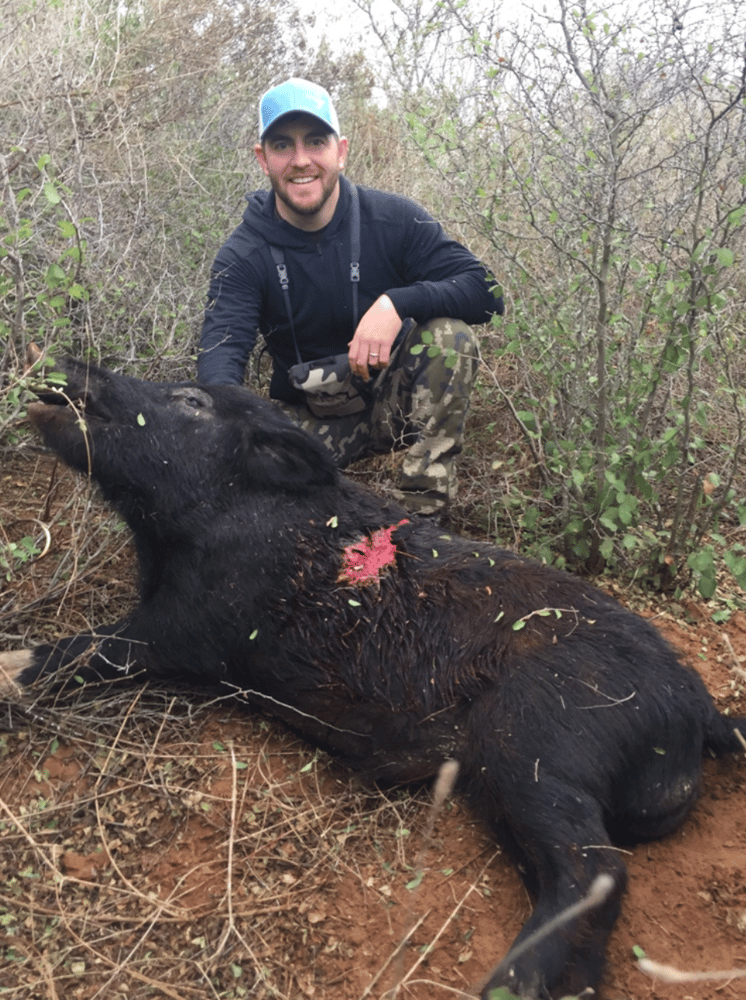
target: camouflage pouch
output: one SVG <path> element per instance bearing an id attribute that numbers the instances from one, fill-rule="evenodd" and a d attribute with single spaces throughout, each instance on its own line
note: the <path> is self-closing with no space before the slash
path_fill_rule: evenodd
<path id="1" fill-rule="evenodd" d="M 347 353 L 313 361 L 296 364 L 288 370 L 288 376 L 293 387 L 304 392 L 306 399 L 306 404 L 315 416 L 322 417 L 344 416 L 360 412 L 371 403 L 373 380 L 367 383 L 359 376 L 352 373 Z"/>

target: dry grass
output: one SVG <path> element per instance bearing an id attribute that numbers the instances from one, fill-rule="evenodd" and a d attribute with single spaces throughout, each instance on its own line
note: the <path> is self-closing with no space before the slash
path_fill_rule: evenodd
<path id="1" fill-rule="evenodd" d="M 391 880 L 417 869 L 411 853 L 420 839 L 403 833 L 423 827 L 427 797 L 361 791 L 342 776 L 324 755 L 227 705 L 196 706 L 185 698 L 142 688 L 135 692 L 109 693 L 97 701 L 47 709 L 43 700 L 27 713 L 30 726 L 2 735 L 0 746 L 7 765 L 0 789 L 0 838 L 3 995 L 18 1000 L 39 996 L 92 998 L 105 997 L 294 997 L 314 994 L 311 967 L 349 961 L 328 905 L 341 881 L 355 877 L 362 893 L 388 903 Z"/>

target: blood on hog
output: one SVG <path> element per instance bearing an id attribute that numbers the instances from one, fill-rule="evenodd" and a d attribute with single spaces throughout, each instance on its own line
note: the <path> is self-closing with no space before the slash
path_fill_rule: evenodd
<path id="1" fill-rule="evenodd" d="M 345 547 L 343 567 L 339 578 L 340 582 L 347 581 L 354 584 L 364 585 L 376 582 L 388 566 L 395 562 L 396 554 L 396 545 L 391 538 L 393 533 L 398 527 L 409 522 L 405 519 L 392 526 L 374 531 L 370 537 Z"/>

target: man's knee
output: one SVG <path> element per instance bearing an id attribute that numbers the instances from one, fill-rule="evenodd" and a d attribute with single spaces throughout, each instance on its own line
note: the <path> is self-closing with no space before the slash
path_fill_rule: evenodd
<path id="1" fill-rule="evenodd" d="M 469 392 L 477 373 L 479 358 L 479 341 L 473 329 L 460 319 L 435 318 L 425 323 L 414 327 L 403 345 L 401 364 L 415 373 L 415 378 L 430 381 L 431 377 L 437 382 L 460 382 L 465 391 Z"/>
<path id="2" fill-rule="evenodd" d="M 430 343 L 441 348 L 447 354 L 452 352 L 461 357 L 477 360 L 479 356 L 479 342 L 476 334 L 473 329 L 461 320 L 442 317 L 431 320 L 415 328 L 418 339 L 421 343 L 426 344 Z"/>

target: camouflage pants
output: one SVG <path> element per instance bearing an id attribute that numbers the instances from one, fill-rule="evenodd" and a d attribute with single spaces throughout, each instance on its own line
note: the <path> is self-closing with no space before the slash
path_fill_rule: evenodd
<path id="1" fill-rule="evenodd" d="M 304 404 L 277 403 L 283 410 L 305 429 L 319 438 L 332 454 L 341 468 L 362 457 L 407 448 L 398 485 L 407 506 L 424 511 L 441 507 L 455 496 L 457 487 L 455 460 L 462 449 L 465 421 L 478 364 L 478 341 L 470 327 L 458 320 L 437 318 L 422 326 L 414 326 L 394 351 L 389 366 L 375 376 L 372 403 L 362 412 L 345 416 L 320 418 L 311 413 Z M 422 339 L 424 330 L 430 331 L 432 338 Z"/>

